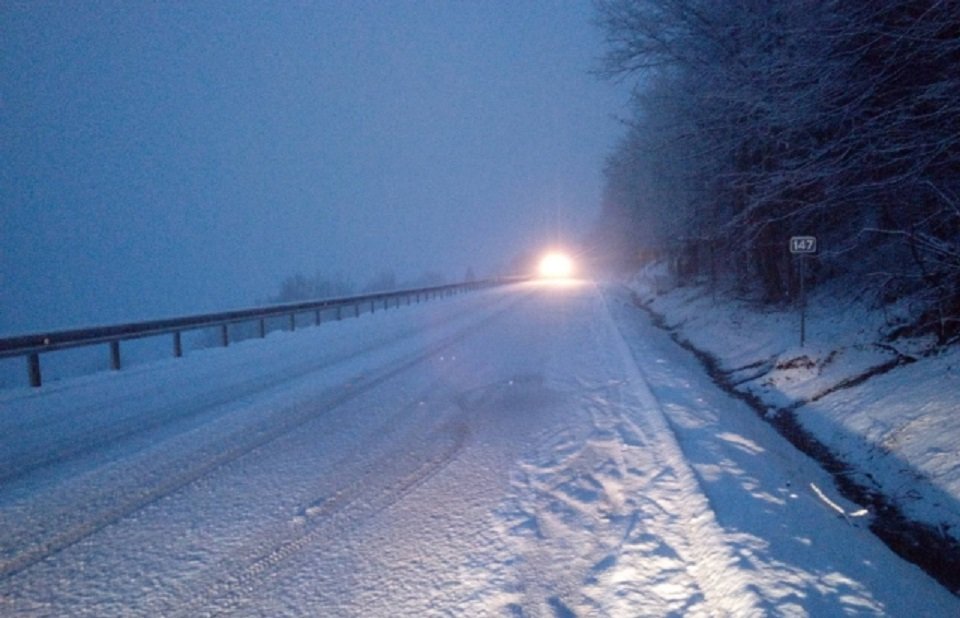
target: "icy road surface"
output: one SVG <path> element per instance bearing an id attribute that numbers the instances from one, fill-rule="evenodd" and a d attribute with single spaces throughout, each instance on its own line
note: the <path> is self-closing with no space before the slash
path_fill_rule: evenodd
<path id="1" fill-rule="evenodd" d="M 866 530 L 866 519 L 849 516 L 858 508 L 839 499 L 828 477 L 746 409 L 715 388 L 694 361 L 611 291 L 605 296 L 591 283 L 518 285 L 399 309 L 135 368 L 0 394 L 0 616 L 730 616 L 960 616 L 960 602 L 915 567 L 900 560 Z"/>

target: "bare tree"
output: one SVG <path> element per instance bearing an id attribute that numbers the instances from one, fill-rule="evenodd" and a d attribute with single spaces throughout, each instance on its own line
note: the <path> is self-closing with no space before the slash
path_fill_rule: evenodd
<path id="1" fill-rule="evenodd" d="M 608 51 L 600 72 L 608 78 L 635 80 L 635 111 L 625 138 L 607 162 L 607 216 L 632 222 L 636 243 L 690 252 L 690 246 L 726 247 L 726 269 L 734 278 L 756 280 L 765 299 L 775 302 L 791 296 L 793 282 L 784 240 L 795 233 L 817 233 L 833 250 L 834 270 L 843 270 L 842 258 L 857 247 L 890 247 L 889 261 L 903 264 L 895 244 L 908 248 L 914 272 L 938 297 L 943 316 L 960 314 L 960 209 L 960 20 L 960 3 L 937 0 L 871 2 L 746 0 L 719 3 L 708 0 L 599 0 L 596 20 L 607 36 Z M 947 334 L 951 318 L 938 322 L 942 333 Z"/>

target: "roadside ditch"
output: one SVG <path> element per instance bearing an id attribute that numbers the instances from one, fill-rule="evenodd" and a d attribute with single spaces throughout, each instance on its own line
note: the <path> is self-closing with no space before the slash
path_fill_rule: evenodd
<path id="1" fill-rule="evenodd" d="M 715 383 L 728 394 L 744 402 L 798 449 L 818 462 L 833 478 L 838 491 L 847 499 L 869 509 L 872 514 L 868 528 L 898 555 L 921 568 L 955 595 L 960 596 L 960 543 L 937 526 L 908 517 L 893 498 L 856 480 L 858 476 L 869 478 L 870 471 L 858 469 L 841 458 L 802 425 L 797 416 L 798 409 L 841 389 L 850 388 L 916 360 L 911 356 L 902 355 L 857 375 L 849 377 L 808 399 L 796 401 L 785 407 L 772 406 L 754 393 L 737 387 L 764 375 L 775 367 L 772 363 L 762 361 L 730 371 L 722 369 L 719 359 L 684 338 L 677 327 L 668 326 L 665 318 L 631 290 L 630 297 L 634 305 L 649 315 L 654 325 L 668 333 L 672 340 L 695 356 Z M 736 379 L 732 376 L 754 368 L 752 376 Z"/>

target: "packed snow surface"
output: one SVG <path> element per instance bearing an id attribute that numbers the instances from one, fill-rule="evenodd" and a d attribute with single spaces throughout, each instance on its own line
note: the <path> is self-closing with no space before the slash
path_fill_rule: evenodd
<path id="1" fill-rule="evenodd" d="M 838 497 L 827 475 L 746 408 L 714 387 L 695 361 L 618 294 L 604 295 L 589 281 L 520 284 L 370 315 L 139 367 L 0 394 L 0 616 L 699 616 L 832 615 L 946 616 L 960 614 L 960 602 L 917 568 L 900 560 L 850 515 L 857 508 Z"/>

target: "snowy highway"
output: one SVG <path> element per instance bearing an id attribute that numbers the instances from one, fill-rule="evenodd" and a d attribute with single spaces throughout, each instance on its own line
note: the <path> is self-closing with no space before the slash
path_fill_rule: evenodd
<path id="1" fill-rule="evenodd" d="M 960 600 L 874 538 L 856 506 L 839 498 L 828 475 L 763 423 L 753 412 L 715 387 L 692 356 L 677 346 L 615 289 L 571 281 L 524 283 L 377 313 L 114 372 L 0 393 L 0 616 L 804 616 L 960 616 Z"/>

